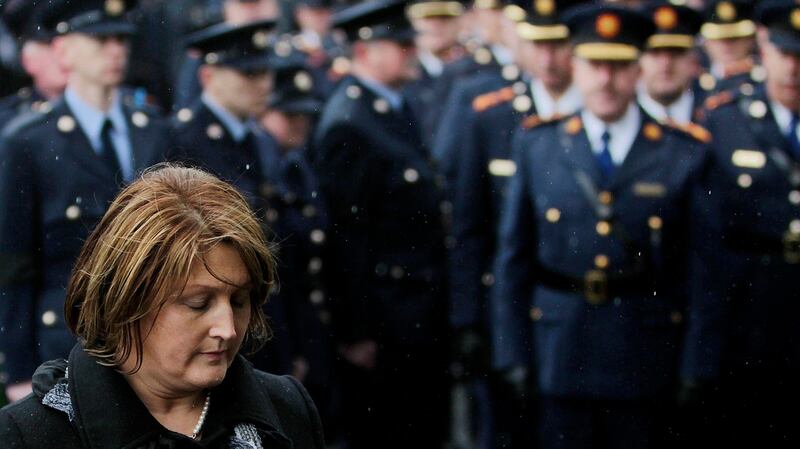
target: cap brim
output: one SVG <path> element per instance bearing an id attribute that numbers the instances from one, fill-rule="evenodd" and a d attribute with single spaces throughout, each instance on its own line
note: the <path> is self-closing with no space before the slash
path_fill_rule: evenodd
<path id="1" fill-rule="evenodd" d="M 137 30 L 136 26 L 128 22 L 120 21 L 111 21 L 107 22 L 102 22 L 89 25 L 71 31 L 75 32 L 98 36 L 119 35 L 131 35 L 135 34 Z"/>
<path id="2" fill-rule="evenodd" d="M 797 34 L 790 31 L 774 30 L 769 30 L 769 38 L 770 42 L 780 49 L 790 53 L 800 55 L 800 35 Z"/>
<path id="3" fill-rule="evenodd" d="M 243 72 L 249 72 L 268 71 L 274 69 L 273 61 L 268 54 L 256 56 L 242 57 L 230 60 L 224 60 L 215 65 L 227 67 Z"/>
<path id="4" fill-rule="evenodd" d="M 312 98 L 299 98 L 297 99 L 292 99 L 280 100 L 268 106 L 271 108 L 276 109 L 286 113 L 316 115 L 320 114 L 323 106 L 324 106 L 323 102 Z"/>
<path id="5" fill-rule="evenodd" d="M 573 49 L 575 56 L 586 60 L 607 61 L 634 61 L 638 59 L 641 52 L 636 46 L 621 43 L 603 42 L 591 42 L 576 44 Z"/>

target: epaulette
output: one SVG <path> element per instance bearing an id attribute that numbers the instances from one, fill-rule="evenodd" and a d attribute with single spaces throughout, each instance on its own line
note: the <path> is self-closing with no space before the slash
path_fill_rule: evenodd
<path id="1" fill-rule="evenodd" d="M 732 102 L 734 99 L 734 94 L 731 90 L 727 90 L 711 96 L 707 98 L 704 102 L 704 108 L 709 111 L 716 109 L 721 106 Z"/>
<path id="2" fill-rule="evenodd" d="M 502 89 L 477 96 L 472 103 L 472 107 L 475 112 L 482 112 L 503 103 L 513 100 L 515 96 L 513 88 L 509 86 Z"/>
<path id="3" fill-rule="evenodd" d="M 672 121 L 664 123 L 672 128 L 682 132 L 703 143 L 708 145 L 712 140 L 712 135 L 708 130 L 700 125 L 691 122 L 683 124 Z"/>
<path id="4" fill-rule="evenodd" d="M 522 121 L 521 125 L 523 129 L 532 129 L 545 124 L 557 122 L 561 117 L 557 115 L 549 118 L 544 118 L 538 115 L 532 115 L 527 117 Z"/>
<path id="5" fill-rule="evenodd" d="M 24 129 L 42 121 L 47 114 L 45 112 L 35 111 L 32 110 L 18 115 L 9 121 L 2 129 L 1 137 L 4 139 L 14 135 Z"/>

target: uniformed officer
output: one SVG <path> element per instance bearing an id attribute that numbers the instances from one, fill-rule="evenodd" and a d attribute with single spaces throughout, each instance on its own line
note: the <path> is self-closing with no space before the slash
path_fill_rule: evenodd
<path id="1" fill-rule="evenodd" d="M 710 94 L 737 87 L 743 83 L 758 83 L 763 81 L 765 73 L 763 67 L 754 59 L 756 26 L 752 18 L 754 2 L 747 0 L 715 0 L 706 3 L 705 20 L 700 30 L 700 34 L 703 39 L 703 47 L 709 59 L 709 67 L 699 77 L 700 87 Z"/>
<path id="2" fill-rule="evenodd" d="M 229 25 L 236 26 L 264 20 L 277 21 L 280 15 L 280 9 L 278 0 L 223 0 L 223 21 Z M 198 71 L 200 66 L 204 63 L 197 54 L 190 49 L 178 71 L 175 82 L 173 109 L 176 111 L 189 106 L 195 102 L 203 89 L 200 84 Z"/>
<path id="3" fill-rule="evenodd" d="M 696 244 L 711 248 L 710 228 L 702 223 L 707 211 L 701 175 L 709 157 L 704 143 L 708 133 L 695 125 L 684 131 L 660 125 L 637 106 L 635 98 L 639 54 L 655 27 L 648 17 L 626 8 L 589 4 L 565 15 L 574 45 L 574 77 L 587 105 L 578 113 L 557 121 L 532 118 L 524 123 L 528 130 L 518 135 L 514 145 L 515 176 L 511 179 L 500 225 L 495 287 L 491 294 L 495 364 L 501 369 L 530 366 L 542 411 L 537 425 L 544 448 L 649 448 L 659 441 L 659 413 L 666 410 L 679 377 L 690 380 L 715 375 L 713 335 L 713 295 L 701 294 L 709 286 L 694 281 L 704 271 L 694 268 Z"/>
<path id="4" fill-rule="evenodd" d="M 795 321 L 799 310 L 798 291 L 793 285 L 800 271 L 800 147 L 798 141 L 800 101 L 800 8 L 794 1 L 764 1 L 757 14 L 759 20 L 767 29 L 767 36 L 761 42 L 761 57 L 768 74 L 764 85 L 724 92 L 707 100 L 707 127 L 714 134 L 715 182 L 713 189 L 721 196 L 723 233 L 726 249 L 719 257 L 719 268 L 725 271 L 722 284 L 729 307 L 727 348 L 724 367 L 722 415 L 729 418 L 723 422 L 725 441 L 769 447 L 796 447 L 800 441 L 793 418 L 782 411 L 800 401 L 798 378 L 798 333 Z"/>
<path id="5" fill-rule="evenodd" d="M 55 35 L 52 43 L 56 62 L 67 68 L 68 82 L 63 99 L 53 104 L 51 112 L 25 115 L 9 124 L 0 143 L 0 254 L 3 268 L 0 278 L 0 351 L 6 355 L 10 388 L 8 392 L 11 399 L 19 399 L 31 385 L 24 386 L 40 362 L 66 356 L 74 343 L 63 321 L 63 301 L 68 277 L 73 263 L 87 234 L 102 216 L 122 184 L 133 179 L 138 171 L 162 159 L 167 138 L 166 128 L 159 118 L 125 104 L 119 91 L 128 60 L 127 36 L 135 31 L 124 16 L 136 3 L 120 0 L 72 1 L 49 2 L 42 24 Z"/>
<path id="6" fill-rule="evenodd" d="M 638 98 L 641 105 L 650 116 L 660 121 L 671 120 L 684 125 L 697 120 L 705 97 L 705 91 L 696 86 L 695 75 L 699 69 L 698 59 L 695 49 L 695 39 L 703 20 L 701 15 L 689 7 L 676 5 L 664 0 L 650 2 L 644 10 L 652 19 L 656 26 L 656 33 L 650 37 L 640 61 L 642 73 L 638 91 Z"/>
<path id="7" fill-rule="evenodd" d="M 342 42 L 336 39 L 331 32 L 331 19 L 333 11 L 333 1 L 329 0 L 295 0 L 292 16 L 299 30 L 292 38 L 295 48 L 305 55 L 307 65 L 314 79 L 314 90 L 325 98 L 329 96 L 337 83 L 349 68 L 349 61 L 342 56 Z M 338 66 L 334 68 L 334 61 L 338 56 Z"/>
<path id="8" fill-rule="evenodd" d="M 443 243 L 439 198 L 435 177 L 417 129 L 399 90 L 416 69 L 413 30 L 404 13 L 406 4 L 401 0 L 374 0 L 344 9 L 334 17 L 334 26 L 343 29 L 352 43 L 353 74 L 341 82 L 324 109 L 313 140 L 316 168 L 331 219 L 331 260 L 328 265 L 336 282 L 330 287 L 332 318 L 337 345 L 343 361 L 341 375 L 346 399 L 343 419 L 351 448 L 440 448 L 443 442 L 447 400 L 444 342 L 446 331 Z"/>
<path id="9" fill-rule="evenodd" d="M 50 43 L 52 36 L 40 26 L 40 11 L 36 10 L 43 8 L 42 3 L 35 1 L 16 1 L 3 4 L 3 20 L 12 31 L 20 45 L 20 63 L 32 80 L 32 85 L 21 88 L 18 92 L 0 100 L 0 126 L 4 126 L 14 117 L 32 110 L 45 112 L 50 107 L 50 102 L 62 94 L 67 80 L 66 74 L 62 67 L 53 63 L 53 53 Z"/>

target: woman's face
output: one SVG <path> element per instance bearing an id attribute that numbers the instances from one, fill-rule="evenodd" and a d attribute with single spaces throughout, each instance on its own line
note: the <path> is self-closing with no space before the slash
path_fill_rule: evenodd
<path id="1" fill-rule="evenodd" d="M 143 349 L 141 370 L 135 375 L 152 389 L 169 393 L 191 392 L 215 386 L 222 382 L 243 341 L 251 316 L 250 293 L 251 280 L 246 267 L 238 252 L 230 245 L 220 244 L 206 254 L 203 260 L 196 261 L 184 290 L 168 300 L 156 318 L 145 318 L 143 325 Z M 152 331 L 146 333 L 152 323 Z"/>

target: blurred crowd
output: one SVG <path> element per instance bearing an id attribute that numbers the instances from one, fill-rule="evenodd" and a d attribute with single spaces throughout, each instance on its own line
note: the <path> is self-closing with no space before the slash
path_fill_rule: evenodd
<path id="1" fill-rule="evenodd" d="M 265 308 L 274 334 L 270 342 L 249 358 L 258 369 L 296 377 L 306 386 L 318 407 L 330 448 L 676 448 L 744 444 L 760 447 L 797 447 L 798 341 L 800 294 L 793 284 L 800 260 L 800 5 L 792 0 L 577 1 L 287 0 L 0 0 L 0 380 L 10 403 L 30 394 L 37 365 L 67 355 L 75 342 L 64 321 L 64 293 L 81 246 L 120 189 L 152 164 L 171 161 L 204 168 L 240 188 L 276 246 L 279 279 Z"/>

